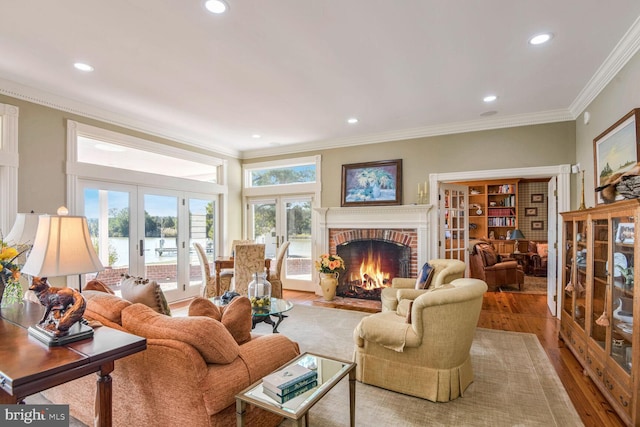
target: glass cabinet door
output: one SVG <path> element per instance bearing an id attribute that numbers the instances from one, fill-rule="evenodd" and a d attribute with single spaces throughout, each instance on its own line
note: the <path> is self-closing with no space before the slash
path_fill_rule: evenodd
<path id="1" fill-rule="evenodd" d="M 589 319 L 590 321 L 590 336 L 601 348 L 605 349 L 606 339 L 606 332 L 608 324 L 608 310 L 606 298 L 608 282 L 607 264 L 609 251 L 608 240 L 609 232 L 608 219 L 597 219 L 592 221 L 592 230 L 590 250 L 593 256 L 593 278 L 591 294 L 592 296 L 592 308 Z"/>
<path id="2" fill-rule="evenodd" d="M 587 257 L 588 237 L 585 220 L 576 221 L 576 234 L 575 238 L 576 246 L 576 252 L 575 263 L 576 265 L 574 281 L 574 289 L 575 299 L 574 318 L 575 322 L 583 329 L 585 328 L 586 308 L 586 293 Z"/>
<path id="3" fill-rule="evenodd" d="M 570 317 L 573 318 L 573 306 L 574 302 L 573 300 L 574 292 L 573 294 L 574 287 L 573 276 L 574 250 L 574 223 L 571 221 L 565 221 L 564 223 L 565 263 L 563 273 L 564 294 L 562 306 L 563 311 Z"/>
<path id="4" fill-rule="evenodd" d="M 612 359 L 627 372 L 631 373 L 631 360 L 632 354 L 634 278 L 633 274 L 634 268 L 634 245 L 635 227 L 633 215 L 627 215 L 612 218 L 613 249 L 610 261 L 613 266 L 611 270 L 612 286 L 612 305 L 613 313 L 610 351 Z"/>

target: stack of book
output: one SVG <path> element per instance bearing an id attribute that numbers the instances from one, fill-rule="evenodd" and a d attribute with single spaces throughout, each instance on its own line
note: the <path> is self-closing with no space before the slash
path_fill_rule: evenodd
<path id="1" fill-rule="evenodd" d="M 262 379 L 263 393 L 273 399 L 277 402 L 282 403 L 286 402 L 317 386 L 317 372 L 304 367 L 298 364 L 294 364 L 271 374 Z"/>

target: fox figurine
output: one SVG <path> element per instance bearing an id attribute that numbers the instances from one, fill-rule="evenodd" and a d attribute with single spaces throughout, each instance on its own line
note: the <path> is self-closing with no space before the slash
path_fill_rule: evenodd
<path id="1" fill-rule="evenodd" d="M 62 336 L 66 334 L 71 326 L 82 319 L 86 306 L 86 302 L 83 296 L 76 290 L 72 288 L 63 288 L 51 287 L 48 282 L 46 277 L 33 277 L 31 286 L 29 287 L 37 296 L 39 301 L 46 309 L 44 314 L 39 323 L 42 327 L 48 330 L 56 336 Z"/>

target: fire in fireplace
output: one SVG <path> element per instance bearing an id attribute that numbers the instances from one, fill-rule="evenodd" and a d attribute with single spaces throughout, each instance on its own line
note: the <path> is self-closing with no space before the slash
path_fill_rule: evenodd
<path id="1" fill-rule="evenodd" d="M 366 240 L 364 241 L 353 241 L 337 246 L 337 254 L 342 257 L 345 263 L 345 272 L 340 278 L 336 292 L 337 296 L 374 300 L 380 300 L 381 290 L 391 285 L 393 277 L 409 277 L 411 247 L 404 245 L 378 240 Z"/>

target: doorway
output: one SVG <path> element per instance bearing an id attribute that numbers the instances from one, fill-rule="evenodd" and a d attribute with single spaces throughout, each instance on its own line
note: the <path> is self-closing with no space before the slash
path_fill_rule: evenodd
<path id="1" fill-rule="evenodd" d="M 77 198 L 82 212 L 87 218 L 92 239 L 105 270 L 99 274 L 98 278 L 118 293 L 122 274 L 143 277 L 158 282 L 169 302 L 190 298 L 198 295 L 202 284 L 201 270 L 197 256 L 193 248 L 193 243 L 199 243 L 206 248 L 211 263 L 215 256 L 217 221 L 217 204 L 215 198 L 209 195 L 115 183 L 80 180 Z M 86 279 L 91 280 L 92 276 L 88 275 Z"/>
<path id="2" fill-rule="evenodd" d="M 463 181 L 473 181 L 499 179 L 504 179 L 516 176 L 523 178 L 532 178 L 555 177 L 555 211 L 549 221 L 550 225 L 549 230 L 553 228 L 553 232 L 549 232 L 548 240 L 549 244 L 549 266 L 554 266 L 554 270 L 548 269 L 548 279 L 547 300 L 549 309 L 554 316 L 559 316 L 563 292 L 558 292 L 557 278 L 561 276 L 557 266 L 563 265 L 563 253 L 557 251 L 557 238 L 562 235 L 561 226 L 562 222 L 559 213 L 570 210 L 570 183 L 571 165 L 564 165 L 524 168 L 501 169 L 434 174 L 430 174 L 429 181 L 430 204 L 438 206 L 438 199 L 439 189 L 442 183 L 449 183 Z M 429 214 L 430 232 L 431 236 L 437 236 L 440 220 L 438 210 L 431 210 Z M 438 239 L 432 238 L 430 243 L 429 258 L 436 257 L 439 252 Z"/>
<path id="3" fill-rule="evenodd" d="M 249 198 L 248 203 L 247 228 L 249 232 L 249 238 L 265 245 L 265 256 L 275 260 L 280 246 L 286 241 L 290 242 L 289 248 L 283 262 L 281 276 L 283 287 L 287 289 L 306 290 L 313 289 L 312 276 L 312 241 L 311 237 L 312 225 L 312 213 L 313 197 L 309 195 L 294 195 L 265 198 Z"/>

